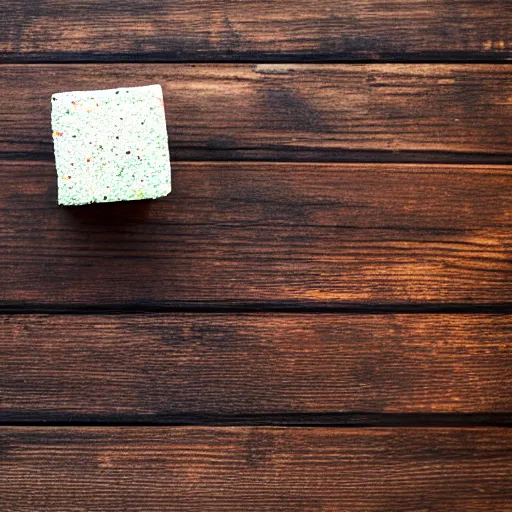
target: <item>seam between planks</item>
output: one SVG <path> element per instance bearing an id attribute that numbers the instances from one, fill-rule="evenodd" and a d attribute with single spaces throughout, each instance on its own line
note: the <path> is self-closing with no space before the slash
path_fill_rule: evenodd
<path id="1" fill-rule="evenodd" d="M 111 415 L 61 414 L 51 415 L 33 411 L 29 413 L 17 414 L 11 412 L 0 417 L 0 427 L 60 427 L 64 426 L 81 427 L 142 427 L 202 426 L 211 427 L 236 427 L 251 426 L 302 427 L 319 428 L 323 427 L 346 428 L 379 428 L 383 427 L 400 428 L 432 428 L 445 427 L 449 428 L 472 427 L 512 427 L 512 413 L 507 412 L 479 413 L 368 413 L 364 412 L 322 413 L 279 413 L 230 414 L 195 413 L 140 415 Z"/>
<path id="2" fill-rule="evenodd" d="M 55 54 L 56 60 L 33 57 L 28 57 L 23 59 L 1 56 L 0 65 L 63 65 L 86 64 L 90 65 L 121 64 L 190 64 L 205 65 L 228 64 L 232 65 L 275 64 L 310 64 L 314 65 L 329 64 L 333 65 L 337 64 L 350 65 L 373 64 L 383 65 L 390 64 L 461 64 L 470 66 L 475 64 L 508 65 L 512 64 L 512 57 L 505 58 L 498 56 L 494 59 L 487 56 L 481 58 L 477 57 L 468 59 L 461 56 L 454 59 L 438 58 L 426 58 L 396 59 L 390 58 L 378 60 L 374 59 L 330 59 L 324 56 L 316 59 L 314 55 L 309 57 L 292 59 L 288 57 L 281 59 L 273 57 L 272 59 L 263 59 L 258 57 L 241 59 L 213 59 L 209 60 L 181 59 L 172 59 L 161 57 L 140 58 L 136 55 L 129 55 L 125 57 L 118 57 L 111 59 L 107 57 L 80 57 L 59 59 L 59 54 Z"/>
<path id="3" fill-rule="evenodd" d="M 35 314 L 70 314 L 74 315 L 87 314 L 98 314 L 113 315 L 123 313 L 135 314 L 146 313 L 201 313 L 208 314 L 227 313 L 280 313 L 313 314 L 331 313 L 350 314 L 363 314 L 367 313 L 376 314 L 443 314 L 450 313 L 471 315 L 476 314 L 488 314 L 507 315 L 512 314 L 512 304 L 507 302 L 501 303 L 483 303 L 479 304 L 447 303 L 380 304 L 374 303 L 362 304 L 340 303 L 319 303 L 275 301 L 258 303 L 225 303 L 217 302 L 198 304 L 185 303 L 167 304 L 107 304 L 103 305 L 87 304 L 48 304 L 0 303 L 0 314 L 24 315 Z"/>

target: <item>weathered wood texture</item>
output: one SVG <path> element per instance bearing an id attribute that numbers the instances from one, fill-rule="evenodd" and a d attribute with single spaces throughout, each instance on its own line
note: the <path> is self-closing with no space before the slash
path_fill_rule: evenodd
<path id="1" fill-rule="evenodd" d="M 33 158 L 51 158 L 50 97 L 54 92 L 78 89 L 93 89 L 161 83 L 164 87 L 172 160 L 259 159 L 357 160 L 434 161 L 486 161 L 501 158 L 510 162 L 512 139 L 512 65 L 239 65 L 209 65 L 121 64 L 117 65 L 64 65 L 2 66 L 0 88 L 0 152 L 34 152 Z"/>
<path id="2" fill-rule="evenodd" d="M 171 421 L 183 415 L 225 415 L 358 412 L 375 413 L 512 413 L 512 325 L 510 316 L 470 315 L 418 315 L 175 314 L 115 315 L 0 316 L 0 416 L 4 421 L 68 421 L 72 419 L 99 421 L 118 420 Z"/>
<path id="3" fill-rule="evenodd" d="M 278 163 L 183 163 L 173 166 L 173 194 L 161 200 L 63 208 L 56 205 L 54 165 L 47 162 L 0 161 L 0 209 L 3 221 L 0 227 L 1 304 L 110 305 L 162 306 L 207 304 L 251 304 L 288 301 L 293 304 L 414 304 L 418 302 L 502 303 L 512 300 L 511 263 L 511 168 L 504 166 L 474 166 Z"/>
<path id="4" fill-rule="evenodd" d="M 38 0 L 0 0 L 0 60 L 36 61 L 41 60 L 59 61 L 63 59 L 86 60 L 152 59 L 174 61 L 227 60 L 280 61 L 307 60 L 311 61 L 368 59 L 375 60 L 442 60 L 471 59 L 504 60 L 511 58 L 512 32 L 510 23 L 512 8 L 508 0 L 389 0 L 280 0 L 274 1 L 150 0 L 106 2 L 102 0 L 60 0 L 49 2 Z"/>
<path id="5" fill-rule="evenodd" d="M 194 511 L 322 511 L 375 512 L 386 510 L 401 512 L 428 510 L 439 512 L 470 512 L 509 511 L 512 507 L 512 431 L 503 429 L 360 429 L 200 428 L 121 428 L 1 428 L 0 504 L 3 511 L 20 512 L 118 511 L 124 510 L 149 512 L 167 510 Z"/>

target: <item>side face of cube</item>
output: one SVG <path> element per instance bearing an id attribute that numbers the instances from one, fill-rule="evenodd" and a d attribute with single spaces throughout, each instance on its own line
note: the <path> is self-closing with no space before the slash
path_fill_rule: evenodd
<path id="1" fill-rule="evenodd" d="M 52 126 L 58 181 L 58 202 L 62 205 L 79 205 L 95 203 L 159 198 L 171 192 L 171 178 L 170 159 L 162 89 L 158 84 L 149 86 L 92 91 L 81 91 L 60 93 L 52 95 Z"/>

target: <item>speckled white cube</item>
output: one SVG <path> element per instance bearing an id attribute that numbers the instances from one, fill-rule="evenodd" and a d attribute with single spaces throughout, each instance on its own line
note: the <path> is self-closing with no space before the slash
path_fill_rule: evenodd
<path id="1" fill-rule="evenodd" d="M 162 88 L 158 85 L 91 91 L 80 91 L 59 93 L 52 96 L 52 126 L 58 181 L 58 204 L 69 205 L 157 198 L 169 194 L 171 190 L 171 169 Z"/>

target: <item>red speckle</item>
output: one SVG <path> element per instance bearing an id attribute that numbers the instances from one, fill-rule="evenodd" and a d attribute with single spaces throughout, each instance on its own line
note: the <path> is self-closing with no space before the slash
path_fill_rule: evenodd
<path id="1" fill-rule="evenodd" d="M 54 136 L 62 136 L 63 134 L 62 132 L 56 131 L 54 132 Z"/>
<path id="2" fill-rule="evenodd" d="M 74 163 L 71 163 L 71 166 L 74 166 Z"/>
<path id="3" fill-rule="evenodd" d="M 131 151 L 127 151 L 126 154 L 131 154 Z"/>
<path id="4" fill-rule="evenodd" d="M 71 179 L 71 176 L 68 176 L 68 179 Z"/>
<path id="5" fill-rule="evenodd" d="M 72 101 L 72 104 L 76 106 L 77 103 L 74 101 Z"/>
<path id="6" fill-rule="evenodd" d="M 92 160 L 89 158 L 88 157 L 87 162 L 90 162 Z"/>
<path id="7" fill-rule="evenodd" d="M 144 179 L 141 179 L 141 182 L 144 182 Z"/>

